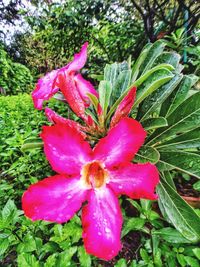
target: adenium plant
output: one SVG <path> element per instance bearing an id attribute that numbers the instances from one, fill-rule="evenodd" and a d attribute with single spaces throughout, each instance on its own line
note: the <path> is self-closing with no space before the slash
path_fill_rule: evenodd
<path id="1" fill-rule="evenodd" d="M 85 65 L 87 58 L 87 42 L 82 46 L 81 50 L 68 65 L 57 70 L 52 71 L 39 80 L 32 95 L 35 108 L 42 109 L 44 100 L 48 100 L 60 91 L 67 105 L 78 118 L 76 121 L 61 116 L 48 107 L 45 107 L 45 113 L 52 126 L 44 126 L 41 134 L 42 144 L 37 143 L 25 144 L 26 148 L 43 146 L 47 158 L 52 168 L 57 174 L 30 186 L 23 196 L 22 205 L 26 216 L 33 220 L 44 220 L 60 223 L 69 221 L 77 211 L 81 210 L 83 230 L 83 241 L 87 252 L 108 261 L 118 254 L 121 248 L 120 236 L 122 224 L 122 216 L 118 200 L 119 195 L 124 195 L 136 199 L 144 198 L 152 200 L 158 199 L 158 204 L 163 217 L 166 221 L 170 223 L 190 242 L 198 242 L 200 238 L 200 218 L 192 207 L 186 203 L 178 193 L 171 175 L 171 171 L 183 172 L 200 179 L 200 140 L 199 136 L 200 122 L 200 93 L 193 88 L 198 79 L 195 75 L 183 75 L 179 55 L 173 52 L 164 52 L 164 43 L 160 40 L 152 44 L 146 44 L 139 57 L 134 63 L 129 62 L 115 63 L 106 65 L 97 90 L 92 84 L 81 76 L 80 71 Z"/>
<path id="2" fill-rule="evenodd" d="M 39 80 L 32 94 L 34 105 L 37 109 L 42 109 L 43 102 L 51 97 L 60 89 L 71 109 L 83 122 L 79 123 L 62 117 L 47 107 L 45 111 L 46 116 L 54 124 L 50 126 L 43 126 L 41 137 L 43 141 L 45 154 L 54 171 L 59 173 L 30 186 L 23 196 L 22 205 L 26 216 L 33 220 L 45 220 L 60 223 L 68 222 L 83 204 L 82 212 L 83 238 L 86 252 L 108 261 L 118 254 L 121 248 L 120 238 L 122 223 L 122 215 L 117 197 L 123 195 L 136 199 L 144 198 L 154 200 L 158 198 L 154 191 L 159 181 L 159 174 L 157 168 L 151 163 L 131 163 L 132 160 L 145 140 L 146 132 L 138 121 L 128 117 L 134 102 L 136 91 L 136 86 L 131 87 L 116 107 L 110 123 L 106 123 L 106 118 L 108 105 L 106 103 L 109 92 L 97 92 L 89 81 L 85 80 L 78 71 L 85 65 L 87 57 L 87 42 L 82 47 L 80 53 L 75 55 L 73 61 L 63 68 L 51 72 Z M 88 115 L 87 110 L 93 104 L 93 114 Z"/>

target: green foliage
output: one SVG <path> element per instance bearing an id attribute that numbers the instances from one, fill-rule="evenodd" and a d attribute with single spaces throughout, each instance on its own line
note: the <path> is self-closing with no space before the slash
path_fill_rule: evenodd
<path id="1" fill-rule="evenodd" d="M 11 60 L 6 52 L 0 44 L 0 87 L 4 90 L 6 94 L 16 94 L 25 92 L 29 92 L 33 89 L 32 83 L 33 79 L 31 74 L 28 68 L 23 65 L 19 63 L 16 63 Z"/>
<path id="2" fill-rule="evenodd" d="M 159 205 L 162 213 L 166 220 L 173 224 L 180 233 L 191 242 L 196 242 L 200 240 L 200 218 L 195 212 L 178 194 L 170 181 L 163 172 L 167 170 L 174 170 L 181 171 L 190 175 L 200 178 L 200 172 L 199 165 L 200 161 L 199 146 L 199 136 L 200 118 L 199 114 L 200 92 L 191 89 L 198 79 L 195 75 L 183 75 L 182 71 L 182 67 L 179 61 L 181 57 L 173 52 L 164 53 L 164 45 L 162 41 L 158 41 L 153 44 L 148 44 L 141 53 L 139 57 L 135 62 L 133 66 L 132 81 L 127 85 L 125 76 L 121 81 L 121 92 L 118 87 L 112 86 L 112 95 L 116 101 L 108 103 L 106 121 L 108 125 L 112 116 L 118 105 L 127 93 L 133 86 L 137 86 L 137 90 L 136 99 L 132 109 L 132 117 L 140 121 L 148 133 L 146 143 L 141 148 L 134 159 L 135 162 L 151 162 L 157 165 L 161 175 L 161 181 L 158 187 L 159 201 Z M 108 80 L 115 76 L 116 81 L 123 71 L 119 69 L 120 64 L 115 63 L 105 68 L 107 75 L 103 77 Z M 122 86 L 126 84 L 126 89 Z M 127 65 L 129 70 L 130 66 Z"/>
<path id="3" fill-rule="evenodd" d="M 33 73 L 44 73 L 50 70 L 63 66 L 70 60 L 74 53 L 85 41 L 89 41 L 90 47 L 89 46 L 90 57 L 87 66 L 90 70 L 90 75 L 95 74 L 100 74 L 104 65 L 109 62 L 121 61 L 128 57 L 133 51 L 137 54 L 138 44 L 141 48 L 140 40 L 144 40 L 142 32 L 142 26 L 140 22 L 131 15 L 127 15 L 127 11 L 123 8 L 123 4 L 118 2 L 115 4 L 112 0 L 107 1 L 97 0 L 92 2 L 89 0 L 80 1 L 76 0 L 74 1 L 71 0 L 60 3 L 51 2 L 38 4 L 37 8 L 38 12 L 36 13 L 25 10 L 24 20 L 28 23 L 30 31 L 22 35 L 16 34 L 13 42 L 9 47 L 9 51 L 16 60 L 25 64 L 31 69 Z M 116 4 L 122 11 L 116 13 Z"/>

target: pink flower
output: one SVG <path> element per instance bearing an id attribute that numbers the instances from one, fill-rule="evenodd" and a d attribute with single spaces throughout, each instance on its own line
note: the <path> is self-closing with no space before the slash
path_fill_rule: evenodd
<path id="1" fill-rule="evenodd" d="M 65 97 L 69 105 L 74 112 L 76 114 L 87 122 L 89 118 L 85 114 L 85 108 L 89 107 L 90 101 L 88 97 L 87 93 L 93 94 L 98 97 L 98 94 L 91 83 L 83 78 L 80 73 L 77 73 L 80 69 L 84 67 L 87 59 L 87 49 L 88 43 L 86 42 L 82 47 L 80 53 L 75 54 L 73 61 L 68 64 L 60 69 L 54 70 L 46 74 L 43 78 L 39 79 L 35 89 L 32 93 L 32 96 L 35 108 L 42 109 L 43 101 L 51 98 L 60 89 Z"/>
<path id="2" fill-rule="evenodd" d="M 124 194 L 134 199 L 144 198 L 153 200 L 158 198 L 154 192 L 155 188 L 159 181 L 159 175 L 156 167 L 150 163 L 142 164 L 134 164 L 130 162 L 145 140 L 146 134 L 140 123 L 133 119 L 129 118 L 122 118 L 118 124 L 111 129 L 105 137 L 101 139 L 93 149 L 90 146 L 84 139 L 76 128 L 63 123 L 58 123 L 52 126 L 44 126 L 41 136 L 44 142 L 44 149 L 46 156 L 52 167 L 59 174 L 45 179 L 35 184 L 30 186 L 23 196 L 22 201 L 23 208 L 25 215 L 33 220 L 45 220 L 60 223 L 70 220 L 73 216 L 81 207 L 83 203 L 87 201 L 82 210 L 83 238 L 86 252 L 108 261 L 118 254 L 121 248 L 120 238 L 122 223 L 122 216 L 117 196 Z"/>

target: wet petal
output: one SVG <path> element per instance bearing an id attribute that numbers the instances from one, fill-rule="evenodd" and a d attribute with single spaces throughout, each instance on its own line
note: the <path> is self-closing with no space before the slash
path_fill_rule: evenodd
<path id="1" fill-rule="evenodd" d="M 120 103 L 115 112 L 114 116 L 112 117 L 111 124 L 111 128 L 115 126 L 123 117 L 127 117 L 129 114 L 131 110 L 135 99 L 136 93 L 136 87 L 134 87 L 130 89 L 128 93 L 123 99 Z"/>
<path id="2" fill-rule="evenodd" d="M 82 74 L 77 74 L 74 78 L 76 83 L 76 87 L 79 92 L 79 93 L 81 97 L 84 101 L 86 107 L 88 107 L 90 105 L 90 101 L 87 95 L 89 93 L 95 95 L 97 97 L 99 97 L 97 92 L 91 83 L 83 78 L 81 75 Z"/>
<path id="3" fill-rule="evenodd" d="M 67 221 L 73 217 L 75 213 L 81 208 L 82 203 L 86 200 L 87 192 L 80 182 L 80 178 L 69 178 L 64 176 L 58 175 L 54 175 L 56 176 L 49 177 L 37 183 L 30 186 L 27 191 L 23 194 L 22 201 L 22 207 L 26 216 L 33 220 L 44 220 L 53 222 L 62 223 Z"/>
<path id="4" fill-rule="evenodd" d="M 104 161 L 107 167 L 120 164 L 119 163 L 130 161 L 138 151 L 140 147 L 144 142 L 146 136 L 146 132 L 142 127 L 140 123 L 133 119 L 129 118 L 123 118 L 118 124 L 109 131 L 107 136 L 101 139 L 94 149 L 94 158 Z"/>
<path id="5" fill-rule="evenodd" d="M 131 198 L 138 199 L 143 198 L 152 200 L 157 199 L 157 195 L 154 193 L 156 187 L 159 182 L 159 173 L 156 167 L 150 163 L 142 164 L 136 164 L 128 163 L 124 165 L 112 170 L 109 170 L 109 174 L 110 178 L 109 185 L 112 189 L 117 195 L 125 194 Z"/>
<path id="6" fill-rule="evenodd" d="M 118 200 L 112 191 L 108 188 L 105 187 L 100 189 L 95 190 L 91 190 L 88 196 L 88 204 L 84 207 L 82 212 L 83 232 L 83 237 L 85 248 L 88 253 L 103 259 L 105 260 L 109 260 L 116 256 L 121 249 L 120 236 L 122 224 L 122 216 Z"/>
<path id="7" fill-rule="evenodd" d="M 89 145 L 77 130 L 68 126 L 64 124 L 57 124 L 53 126 L 43 126 L 43 130 L 41 136 L 44 142 L 44 149 L 46 156 L 52 167 L 55 171 L 61 174 L 66 174 L 70 175 L 75 174 L 79 174 L 81 169 L 82 165 L 91 160 L 90 153 L 91 155 L 91 149 Z"/>
<path id="8" fill-rule="evenodd" d="M 85 133 L 84 134 L 84 130 L 85 130 L 83 126 L 76 122 L 72 120 L 68 119 L 65 118 L 57 114 L 56 112 L 49 108 L 45 108 L 45 114 L 49 121 L 55 124 L 65 124 L 72 128 L 76 129 L 84 138 L 85 139 L 87 137 Z"/>
<path id="9" fill-rule="evenodd" d="M 39 79 L 36 86 L 35 90 L 32 93 L 32 98 L 34 103 L 34 107 L 38 109 L 42 109 L 43 101 L 46 100 L 47 100 L 53 96 L 59 89 L 57 86 L 53 86 L 54 83 L 56 78 L 59 71 L 59 68 L 58 70 L 54 70 L 48 73 L 42 78 Z"/>
<path id="10" fill-rule="evenodd" d="M 88 42 L 86 42 L 82 47 L 79 53 L 78 53 L 74 55 L 74 59 L 67 65 L 67 71 L 69 72 L 73 71 L 74 72 L 79 70 L 84 67 L 85 64 L 87 60 L 87 52 Z"/>
<path id="11" fill-rule="evenodd" d="M 76 86 L 76 84 L 74 78 L 75 75 L 73 74 L 68 74 L 60 73 L 57 79 L 59 87 L 66 99 L 70 107 L 77 116 L 78 116 L 87 122 L 87 117 L 85 114 L 85 103 L 80 94 Z"/>

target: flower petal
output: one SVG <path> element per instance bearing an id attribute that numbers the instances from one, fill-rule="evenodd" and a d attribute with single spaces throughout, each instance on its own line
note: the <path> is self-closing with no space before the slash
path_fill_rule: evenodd
<path id="1" fill-rule="evenodd" d="M 115 112 L 114 116 L 112 117 L 111 124 L 111 128 L 113 128 L 123 117 L 127 117 L 129 114 L 133 105 L 135 99 L 136 93 L 136 87 L 134 87 L 130 89 L 128 93 L 123 99 L 120 103 Z"/>
<path id="2" fill-rule="evenodd" d="M 81 74 L 76 74 L 78 75 L 75 75 L 74 79 L 76 83 L 76 87 L 79 92 L 79 93 L 81 97 L 84 101 L 85 105 L 85 107 L 88 107 L 90 105 L 90 101 L 87 95 L 89 93 L 94 95 L 98 98 L 99 96 L 97 92 L 91 83 L 83 78 Z"/>
<path id="3" fill-rule="evenodd" d="M 32 93 L 32 98 L 34 103 L 34 107 L 37 109 L 42 109 L 43 101 L 46 100 L 47 100 L 53 96 L 59 89 L 57 86 L 53 86 L 53 84 L 56 78 L 59 71 L 59 68 L 58 70 L 54 70 L 48 73 L 42 78 L 39 79 L 36 86 L 35 90 Z"/>
<path id="4" fill-rule="evenodd" d="M 75 212 L 81 208 L 82 203 L 86 200 L 87 192 L 83 187 L 80 182 L 80 178 L 69 178 L 64 176 L 58 175 L 54 175 L 56 176 L 49 177 L 37 183 L 30 186 L 27 191 L 23 194 L 22 201 L 22 207 L 25 213 L 25 215 L 34 221 L 37 220 L 45 220 L 60 223 L 66 222 L 74 216 Z"/>
<path id="5" fill-rule="evenodd" d="M 59 87 L 66 99 L 70 107 L 73 111 L 78 116 L 83 119 L 87 122 L 88 119 L 86 115 L 85 114 L 85 104 L 83 99 L 82 99 L 80 94 L 76 86 L 76 84 L 74 78 L 75 74 L 65 74 L 64 72 L 59 74 L 57 80 Z"/>
<path id="6" fill-rule="evenodd" d="M 43 130 L 41 136 L 44 142 L 44 149 L 46 156 L 50 163 L 53 169 L 57 172 L 61 174 L 69 174 L 67 175 L 79 174 L 81 169 L 82 165 L 91 160 L 90 155 L 92 151 L 89 145 L 77 130 L 68 126 L 64 124 L 57 124 L 53 126 L 43 126 Z"/>
<path id="7" fill-rule="evenodd" d="M 72 128 L 76 129 L 83 137 L 85 140 L 87 136 L 84 132 L 84 127 L 78 123 L 72 120 L 68 119 L 65 118 L 59 115 L 54 111 L 51 109 L 47 107 L 46 109 L 45 107 L 45 114 L 49 121 L 53 123 L 54 124 L 65 124 Z"/>
<path id="8" fill-rule="evenodd" d="M 110 188 L 105 187 L 100 189 L 95 190 L 91 190 L 88 194 L 88 203 L 83 209 L 82 213 L 83 233 L 83 237 L 85 248 L 88 253 L 96 256 L 105 260 L 109 260 L 116 256 L 121 249 L 120 236 L 122 224 L 122 216 L 118 200 Z"/>
<path id="9" fill-rule="evenodd" d="M 57 79 L 59 74 L 63 74 L 64 73 L 68 75 L 68 74 L 72 72 L 73 74 L 74 75 L 69 77 L 71 78 L 75 78 L 74 77 L 75 72 L 79 70 L 85 65 L 87 58 L 87 49 L 88 43 L 86 42 L 82 47 L 80 52 L 77 54 L 75 54 L 73 61 L 72 61 L 65 66 L 59 69 L 51 71 L 52 72 L 47 73 L 44 77 L 39 79 L 35 89 L 32 93 L 33 103 L 34 101 L 34 107 L 38 109 L 42 109 L 42 107 L 44 100 L 47 100 L 51 98 L 59 89 L 59 85 Z"/>
<path id="10" fill-rule="evenodd" d="M 138 199 L 143 198 L 152 200 L 157 199 L 157 195 L 154 192 L 156 187 L 159 182 L 159 173 L 156 167 L 150 163 L 142 164 L 136 164 L 128 163 L 123 166 L 119 165 L 117 169 L 109 170 L 109 174 L 110 178 L 109 185 L 112 189 L 117 195 L 125 194 L 131 198 Z"/>
<path id="11" fill-rule="evenodd" d="M 73 71 L 74 72 L 79 70 L 84 67 L 85 64 L 87 60 L 87 52 L 88 42 L 85 42 L 81 49 L 79 53 L 75 54 L 74 57 L 73 61 L 68 64 L 67 67 L 67 71 L 69 72 Z"/>
<path id="12" fill-rule="evenodd" d="M 107 136 L 101 139 L 94 149 L 94 158 L 100 160 L 104 161 L 107 167 L 119 164 L 120 163 L 130 161 L 138 151 L 140 147 L 144 142 L 146 136 L 146 132 L 142 127 L 140 123 L 133 119 L 129 118 L 122 118 L 118 124 L 109 131 Z"/>

